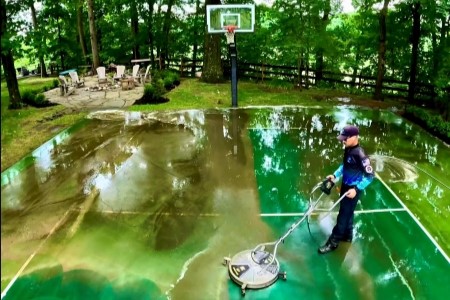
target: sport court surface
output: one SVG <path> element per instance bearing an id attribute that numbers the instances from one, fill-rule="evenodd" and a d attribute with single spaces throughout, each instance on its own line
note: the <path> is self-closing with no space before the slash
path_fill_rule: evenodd
<path id="1" fill-rule="evenodd" d="M 388 111 L 370 111 L 343 106 L 330 110 L 296 107 L 198 111 L 142 114 L 113 111 L 92 113 L 91 118 L 66 131 L 2 174 L 2 299 L 241 299 L 240 287 L 231 282 L 222 258 L 254 247 L 260 243 L 278 240 L 306 210 L 310 191 L 324 176 L 334 171 L 342 159 L 342 147 L 335 138 L 340 128 L 351 122 L 361 128 L 361 143 L 372 159 L 378 178 L 367 189 L 357 209 L 355 220 L 355 242 L 342 244 L 335 252 L 322 256 L 317 253 L 317 247 L 325 240 L 332 228 L 336 215 L 311 217 L 311 234 L 304 222 L 279 247 L 277 257 L 288 278 L 262 290 L 247 290 L 246 299 L 440 299 L 449 292 L 448 280 L 450 235 L 444 226 L 450 210 L 449 147 Z M 338 196 L 336 192 L 320 203 L 323 208 L 329 207 Z M 422 228 L 433 229 L 433 238 L 426 233 Z M 411 216 L 410 211 L 417 216 L 418 223 Z"/>

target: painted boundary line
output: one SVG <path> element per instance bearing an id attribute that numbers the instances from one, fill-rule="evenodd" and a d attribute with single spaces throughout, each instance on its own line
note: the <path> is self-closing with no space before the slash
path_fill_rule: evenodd
<path id="1" fill-rule="evenodd" d="M 423 231 L 447 261 L 450 265 L 450 258 L 427 230 L 420 222 L 417 218 L 407 207 L 402 201 L 395 193 L 384 181 L 377 173 L 375 175 L 377 179 L 381 180 L 380 181 L 396 199 L 408 213 L 417 224 Z"/>
<path id="2" fill-rule="evenodd" d="M 407 211 L 403 208 L 395 208 L 393 209 L 383 209 L 363 210 L 358 210 L 353 213 L 357 214 L 380 213 L 392 212 L 396 212 Z M 304 213 L 261 213 L 260 216 L 263 217 L 294 217 L 303 216 L 306 214 Z M 322 213 L 335 214 L 339 213 L 336 211 L 331 211 L 333 212 L 325 211 L 320 212 Z M 313 215 L 318 215 L 321 213 L 314 212 L 310 214 Z"/>
<path id="3" fill-rule="evenodd" d="M 135 211 L 118 211 L 106 210 L 104 211 L 100 211 L 97 213 L 106 214 L 113 214 L 136 215 L 157 215 L 155 214 L 166 216 L 178 216 L 182 217 L 185 216 L 214 217 L 218 217 L 222 215 L 218 213 L 203 213 L 199 214 L 189 213 L 151 213 Z M 394 208 L 392 209 L 381 209 L 363 210 L 359 210 L 355 211 L 355 214 L 382 213 L 389 212 L 396 212 L 407 211 L 403 208 Z M 260 213 L 259 216 L 264 217 L 296 217 L 303 216 L 306 214 L 303 212 L 299 212 L 295 213 Z M 325 213 L 336 214 L 339 212 L 330 212 L 328 210 L 319 212 L 314 212 L 310 215 L 318 215 L 321 213 Z"/>
<path id="4" fill-rule="evenodd" d="M 186 213 L 175 213 L 177 214 L 169 213 L 152 213 L 137 211 L 123 211 L 103 210 L 96 213 L 105 214 L 113 214 L 136 215 L 154 215 L 167 216 L 190 217 L 194 216 L 197 217 L 219 217 L 222 215 L 218 213 L 204 213 L 200 214 Z M 379 209 L 355 210 L 355 214 L 363 214 L 380 213 L 402 211 L 407 211 L 403 208 L 381 208 Z M 297 213 L 262 213 L 258 215 L 261 217 L 301 217 L 305 215 L 305 212 L 299 212 Z M 336 214 L 339 212 L 329 212 L 328 210 L 318 212 L 314 212 L 310 215 L 318 215 L 321 213 L 325 213 Z M 76 211 L 79 209 L 73 209 Z"/>

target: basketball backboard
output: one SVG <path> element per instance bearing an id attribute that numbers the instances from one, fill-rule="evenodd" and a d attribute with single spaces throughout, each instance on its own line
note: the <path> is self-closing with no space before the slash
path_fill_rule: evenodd
<path id="1" fill-rule="evenodd" d="M 207 17 L 208 33 L 223 33 L 227 32 L 227 26 L 237 26 L 233 32 L 254 32 L 255 14 L 255 6 L 252 4 L 229 4 L 227 5 L 207 5 Z"/>

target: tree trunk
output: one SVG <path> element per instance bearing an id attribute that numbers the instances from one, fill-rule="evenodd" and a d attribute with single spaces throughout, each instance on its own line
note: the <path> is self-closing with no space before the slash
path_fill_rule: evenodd
<path id="1" fill-rule="evenodd" d="M 163 0 L 159 0 L 157 13 L 156 16 L 157 16 L 156 21 L 161 21 L 161 9 Z M 156 51 L 157 57 L 160 57 L 161 49 L 161 44 L 160 39 L 157 38 L 156 41 Z M 155 24 L 157 25 L 155 26 L 157 31 L 163 26 L 161 26 L 162 24 L 160 22 L 159 24 Z M 157 34 L 156 37 L 161 36 Z"/>
<path id="2" fill-rule="evenodd" d="M 22 103 L 19 91 L 14 62 L 12 51 L 10 48 L 2 47 L 1 56 L 1 61 L 2 63 L 9 95 L 9 108 L 13 109 L 17 109 L 22 107 Z M 5 0 L 1 0 L 1 10 L 0 14 L 1 24 L 1 36 L 4 37 L 7 32 L 7 21 L 6 4 Z"/>
<path id="3" fill-rule="evenodd" d="M 171 10 L 174 3 L 174 0 L 169 0 L 167 10 L 164 18 L 163 31 L 163 43 L 161 51 L 161 59 L 160 63 L 162 66 L 162 68 L 165 68 L 165 59 L 169 57 L 169 50 L 168 52 L 169 46 L 169 35 L 171 24 Z"/>
<path id="4" fill-rule="evenodd" d="M 377 75 L 374 97 L 375 100 L 383 100 L 382 87 L 383 89 L 383 81 L 385 70 L 385 65 L 386 43 L 386 21 L 389 2 L 391 0 L 384 0 L 383 7 L 380 12 L 379 19 L 380 32 L 379 41 L 378 60 Z"/>
<path id="5" fill-rule="evenodd" d="M 203 68 L 202 73 L 201 80 L 208 83 L 218 83 L 224 81 L 223 74 L 223 69 L 221 61 L 220 40 L 223 36 L 216 34 L 209 34 L 206 29 L 205 34 L 205 44 L 204 49 Z M 206 0 L 205 5 L 212 4 L 221 4 L 220 0 Z"/>
<path id="6" fill-rule="evenodd" d="M 408 102 L 413 103 L 415 102 L 414 98 L 415 94 L 416 82 L 417 71 L 418 59 L 419 48 L 420 34 L 420 20 L 421 16 L 420 11 L 420 2 L 416 0 L 411 6 L 412 10 L 413 22 L 412 34 L 411 38 L 412 50 L 411 62 L 410 71 L 410 76 L 408 92 Z"/>
<path id="7" fill-rule="evenodd" d="M 100 62 L 98 50 L 97 32 L 95 23 L 94 6 L 94 0 L 88 0 L 88 7 L 89 25 L 90 31 L 91 47 L 92 51 L 93 67 L 94 72 L 96 72 L 96 69 L 100 66 Z"/>
<path id="8" fill-rule="evenodd" d="M 84 57 L 85 63 L 89 63 L 88 59 L 88 55 L 86 42 L 84 32 L 83 11 L 83 4 L 85 0 L 79 0 L 77 8 L 77 31 L 78 29 L 79 40 L 82 51 Z"/>
<path id="9" fill-rule="evenodd" d="M 322 80 L 323 78 L 324 58 L 323 60 L 324 48 L 321 46 L 319 46 L 316 53 L 316 65 L 315 84 L 316 84 Z M 327 25 L 328 25 L 329 21 L 329 15 L 331 10 L 330 1 L 331 0 L 327 0 L 325 5 L 324 14 L 322 18 L 321 25 L 321 34 L 325 34 Z"/>
<path id="10" fill-rule="evenodd" d="M 61 26 L 60 27 L 59 17 L 57 17 L 57 31 L 58 41 L 61 46 L 62 43 Z M 62 49 L 63 48 L 59 48 L 59 52 L 61 64 L 62 71 L 63 70 L 65 69 L 64 58 L 64 53 Z"/>
<path id="11" fill-rule="evenodd" d="M 149 9 L 147 21 L 148 23 L 148 36 L 149 48 L 149 52 L 151 63 L 153 70 L 155 67 L 155 63 L 154 48 L 154 44 L 153 25 L 153 8 L 155 1 L 156 0 L 148 0 L 147 2 Z"/>
<path id="12" fill-rule="evenodd" d="M 355 58 L 355 63 L 352 69 L 353 69 L 352 77 L 352 81 L 351 83 L 352 87 L 355 87 L 356 85 L 356 80 L 358 76 L 358 70 L 359 66 L 358 66 L 357 62 L 359 62 L 360 58 L 360 56 L 359 52 L 357 52 Z"/>
<path id="13" fill-rule="evenodd" d="M 300 53 L 298 59 L 297 63 L 298 75 L 298 87 L 301 91 L 303 88 L 303 73 L 302 75 L 303 67 L 303 53 Z"/>
<path id="14" fill-rule="evenodd" d="M 139 26 L 138 17 L 138 13 L 135 0 L 134 0 L 130 2 L 131 6 L 130 8 L 131 16 L 131 31 L 133 43 L 133 57 L 134 59 L 138 59 L 140 58 L 139 45 L 138 38 Z"/>
<path id="15" fill-rule="evenodd" d="M 305 88 L 308 89 L 309 89 L 309 50 L 307 50 L 306 55 L 306 59 L 304 60 L 305 64 Z"/>
<path id="16" fill-rule="evenodd" d="M 46 68 L 42 49 L 41 48 L 42 43 L 41 32 L 38 26 L 36 12 L 34 5 L 34 2 L 30 2 L 30 6 L 32 17 L 32 19 L 34 30 L 38 37 L 38 39 L 36 43 L 38 48 L 40 67 L 41 77 L 48 77 L 46 70 Z"/>
<path id="17" fill-rule="evenodd" d="M 18 85 L 12 52 L 11 50 L 7 50 L 5 55 L 4 52 L 6 51 L 2 51 L 1 58 L 4 72 L 8 89 L 9 97 L 9 101 L 10 103 L 9 108 L 13 109 L 17 109 L 23 107 L 21 97 L 19 92 Z"/>
<path id="18" fill-rule="evenodd" d="M 194 27 L 192 31 L 190 31 L 194 34 L 193 40 L 194 44 L 193 45 L 193 59 L 191 73 L 191 77 L 195 77 L 196 68 L 196 64 L 198 47 L 198 31 L 197 29 L 201 27 L 200 20 L 200 0 L 196 0 L 196 9 L 194 23 Z M 205 26 L 205 24 L 202 25 Z"/>

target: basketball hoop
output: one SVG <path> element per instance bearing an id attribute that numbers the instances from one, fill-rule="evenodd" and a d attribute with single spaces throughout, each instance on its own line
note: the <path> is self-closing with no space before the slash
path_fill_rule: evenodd
<path id="1" fill-rule="evenodd" d="M 231 25 L 230 25 L 222 27 L 226 30 L 225 34 L 227 39 L 227 43 L 229 44 L 233 44 L 235 42 L 234 38 L 235 32 L 234 32 L 238 27 L 239 26 Z"/>

